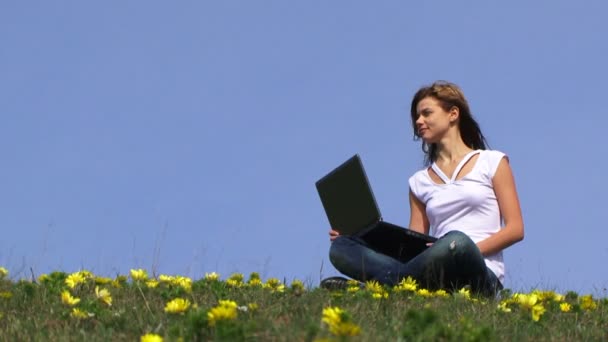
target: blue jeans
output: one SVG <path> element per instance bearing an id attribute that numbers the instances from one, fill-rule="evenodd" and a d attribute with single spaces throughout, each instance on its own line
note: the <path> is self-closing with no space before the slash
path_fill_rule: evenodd
<path id="1" fill-rule="evenodd" d="M 495 295 L 498 290 L 502 289 L 502 285 L 495 275 L 485 264 L 483 256 L 474 242 L 465 234 L 459 231 L 451 231 L 439 239 L 430 247 L 410 260 L 403 262 L 381 253 L 373 249 L 361 238 L 346 236 L 340 236 L 333 241 L 330 248 L 329 258 L 336 269 L 347 276 L 360 281 L 374 280 L 386 285 L 394 286 L 407 276 L 414 278 L 421 286 L 430 290 L 443 289 L 450 290 L 459 289 L 468 284 L 474 292 L 486 295 Z"/>

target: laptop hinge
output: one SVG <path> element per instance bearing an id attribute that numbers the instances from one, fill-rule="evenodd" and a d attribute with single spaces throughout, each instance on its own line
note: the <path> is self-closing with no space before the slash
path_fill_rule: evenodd
<path id="1" fill-rule="evenodd" d="M 382 220 L 381 216 L 380 218 L 367 226 L 358 233 L 356 235 L 360 237 L 365 235 L 366 234 L 378 225 Z"/>

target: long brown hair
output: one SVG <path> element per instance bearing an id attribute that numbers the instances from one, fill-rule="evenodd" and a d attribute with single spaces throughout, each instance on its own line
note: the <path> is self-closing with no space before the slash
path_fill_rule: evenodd
<path id="1" fill-rule="evenodd" d="M 487 143 L 485 138 L 480 129 L 479 125 L 472 116 L 468 103 L 461 89 L 455 84 L 445 81 L 437 81 L 429 86 L 424 86 L 417 91 L 412 100 L 411 107 L 411 117 L 415 140 L 420 139 L 416 125 L 416 120 L 418 119 L 417 106 L 422 99 L 429 97 L 436 99 L 439 103 L 443 110 L 447 111 L 456 106 L 459 110 L 459 120 L 458 127 L 464 143 L 469 147 L 474 150 L 478 149 L 485 150 Z M 429 165 L 437 159 L 437 143 L 428 144 L 422 141 L 422 149 L 425 154 L 425 165 Z"/>

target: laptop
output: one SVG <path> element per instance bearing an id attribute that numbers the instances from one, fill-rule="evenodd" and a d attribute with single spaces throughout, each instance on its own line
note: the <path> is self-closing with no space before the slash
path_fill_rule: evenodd
<path id="1" fill-rule="evenodd" d="M 336 230 L 342 235 L 354 236 L 362 239 L 371 248 L 405 263 L 428 248 L 427 243 L 436 242 L 436 238 L 384 221 L 374 196 L 359 155 L 355 155 L 327 174 L 316 182 L 316 187 L 331 227 Z"/>

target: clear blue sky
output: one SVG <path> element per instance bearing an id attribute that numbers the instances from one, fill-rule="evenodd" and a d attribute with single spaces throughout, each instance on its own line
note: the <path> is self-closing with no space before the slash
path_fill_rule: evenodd
<path id="1" fill-rule="evenodd" d="M 319 277 L 337 274 L 328 261 L 328 223 L 313 182 L 356 152 L 361 155 L 385 220 L 405 226 L 409 221 L 407 178 L 423 165 L 419 142 L 413 142 L 408 110 L 413 93 L 421 86 L 441 78 L 461 85 L 492 148 L 508 153 L 515 173 L 526 226 L 526 240 L 505 252 L 507 288 L 526 290 L 536 287 L 607 294 L 608 227 L 605 220 L 608 165 L 604 153 L 608 115 L 604 101 L 608 87 L 606 2 L 515 1 L 507 3 L 435 1 L 212 1 L 5 2 L 0 5 L 0 228 L 0 262 L 16 278 L 58 270 L 70 272 L 85 268 L 108 277 L 135 267 L 198 278 L 213 270 L 222 274 L 260 272 L 263 277 L 294 278 L 318 284 Z"/>

